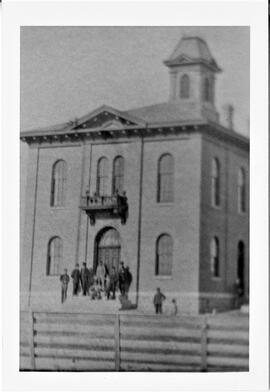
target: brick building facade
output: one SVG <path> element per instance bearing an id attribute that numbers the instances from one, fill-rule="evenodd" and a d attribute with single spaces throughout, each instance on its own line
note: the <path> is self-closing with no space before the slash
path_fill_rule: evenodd
<path id="1" fill-rule="evenodd" d="M 181 310 L 195 313 L 208 311 L 229 309 L 235 306 L 236 279 L 245 299 L 249 296 L 249 140 L 232 129 L 220 125 L 214 95 L 216 74 L 221 71 L 211 54 L 205 41 L 197 37 L 184 37 L 164 64 L 169 68 L 170 82 L 170 94 L 168 102 L 123 112 L 105 105 L 73 122 L 47 128 L 23 132 L 20 138 L 29 145 L 25 226 L 22 235 L 21 274 L 21 306 L 36 305 L 49 299 L 59 301 L 59 275 L 65 267 L 71 272 L 76 262 L 85 262 L 94 269 L 101 258 L 109 268 L 122 260 L 129 266 L 133 276 L 130 298 L 140 308 L 152 307 L 153 294 L 157 286 L 170 298 L 176 297 Z"/>

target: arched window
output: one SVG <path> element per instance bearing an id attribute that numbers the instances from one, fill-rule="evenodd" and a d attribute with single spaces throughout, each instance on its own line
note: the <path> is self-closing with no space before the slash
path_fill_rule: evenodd
<path id="1" fill-rule="evenodd" d="M 158 188 L 157 201 L 160 202 L 172 202 L 174 197 L 174 162 L 173 157 L 169 154 L 165 154 L 160 157 L 160 158 L 158 162 Z"/>
<path id="2" fill-rule="evenodd" d="M 166 234 L 162 234 L 157 240 L 156 245 L 156 261 L 155 274 L 157 275 L 166 276 L 170 276 L 172 273 L 173 251 L 173 241 L 170 235 Z"/>
<path id="3" fill-rule="evenodd" d="M 59 160 L 53 165 L 52 172 L 51 197 L 50 204 L 52 206 L 58 207 L 60 206 L 64 206 L 65 202 L 66 193 L 66 189 L 67 171 L 66 162 L 62 160 Z"/>
<path id="4" fill-rule="evenodd" d="M 219 250 L 219 241 L 217 237 L 213 237 L 215 238 L 212 238 L 210 246 L 210 267 L 211 273 L 213 277 L 219 277 L 220 275 L 220 269 Z"/>
<path id="5" fill-rule="evenodd" d="M 220 204 L 220 165 L 218 159 L 214 158 L 212 161 L 211 176 L 211 193 L 212 205 L 215 206 L 219 206 Z"/>
<path id="6" fill-rule="evenodd" d="M 62 239 L 58 237 L 54 237 L 52 238 L 51 238 L 48 244 L 47 259 L 47 267 L 46 274 L 49 275 L 59 275 L 62 264 L 63 254 L 63 248 Z"/>
<path id="7" fill-rule="evenodd" d="M 204 80 L 203 93 L 203 95 L 204 101 L 209 102 L 211 102 L 211 86 L 210 79 L 206 77 Z"/>
<path id="8" fill-rule="evenodd" d="M 120 194 L 124 189 L 124 158 L 120 156 L 119 156 L 115 158 L 113 165 L 113 173 L 112 190 L 114 194 L 117 190 Z"/>
<path id="9" fill-rule="evenodd" d="M 189 76 L 185 74 L 185 75 L 182 76 L 180 82 L 180 98 L 184 98 L 185 99 L 190 97 L 190 81 Z"/>
<path id="10" fill-rule="evenodd" d="M 97 167 L 97 193 L 99 196 L 103 196 L 108 195 L 108 159 L 105 157 L 103 157 L 99 159 Z"/>
<path id="11" fill-rule="evenodd" d="M 238 211 L 241 212 L 245 212 L 246 208 L 246 187 L 245 172 L 243 168 L 240 168 L 238 172 L 238 190 L 237 194 L 238 198 Z"/>

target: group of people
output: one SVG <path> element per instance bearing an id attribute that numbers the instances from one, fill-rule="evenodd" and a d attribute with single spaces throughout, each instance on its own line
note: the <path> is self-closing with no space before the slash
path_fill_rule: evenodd
<path id="1" fill-rule="evenodd" d="M 157 314 L 162 314 L 163 310 L 163 303 L 166 299 L 166 296 L 161 292 L 160 288 L 157 288 L 157 290 L 154 296 L 153 301 L 154 306 L 156 315 Z M 176 300 L 174 297 L 171 301 L 170 305 L 170 309 L 169 312 L 171 316 L 176 316 L 178 312 L 178 308 L 177 305 Z"/>
<path id="2" fill-rule="evenodd" d="M 86 263 L 84 262 L 81 269 L 78 263 L 76 264 L 74 269 L 71 274 L 71 277 L 73 281 L 73 296 L 77 296 L 81 291 L 83 296 L 89 296 L 93 300 L 102 298 L 102 292 L 108 300 L 111 299 L 115 300 L 116 296 L 116 291 L 119 289 L 121 296 L 127 298 L 132 279 L 132 275 L 128 266 L 125 267 L 123 260 L 120 264 L 118 272 L 114 266 L 109 270 L 106 264 L 104 264 L 102 260 L 98 263 L 95 273 L 92 268 L 88 268 Z M 68 286 L 70 279 L 66 268 L 64 274 L 60 276 L 61 286 L 61 303 L 66 302 Z"/>

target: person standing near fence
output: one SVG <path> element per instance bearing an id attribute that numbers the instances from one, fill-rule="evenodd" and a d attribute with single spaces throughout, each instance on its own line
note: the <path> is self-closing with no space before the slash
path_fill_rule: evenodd
<path id="1" fill-rule="evenodd" d="M 81 274 L 79 269 L 79 265 L 80 264 L 76 263 L 75 268 L 72 272 L 71 275 L 72 280 L 73 278 L 73 296 L 78 294 L 80 290 L 80 282 Z"/>
<path id="2" fill-rule="evenodd" d="M 119 289 L 122 296 L 126 295 L 125 294 L 125 285 L 126 273 L 123 260 L 122 262 L 121 260 L 119 271 L 118 273 L 119 285 Z"/>
<path id="3" fill-rule="evenodd" d="M 166 298 L 164 294 L 161 292 L 160 288 L 157 288 L 157 291 L 154 297 L 153 302 L 153 303 L 155 307 L 155 313 L 158 314 L 162 314 L 162 306 L 163 302 Z"/>
<path id="4" fill-rule="evenodd" d="M 67 297 L 68 284 L 70 279 L 68 274 L 67 273 L 67 269 L 64 269 L 64 275 L 63 273 L 60 277 L 61 285 L 61 303 L 63 304 L 65 301 Z"/>

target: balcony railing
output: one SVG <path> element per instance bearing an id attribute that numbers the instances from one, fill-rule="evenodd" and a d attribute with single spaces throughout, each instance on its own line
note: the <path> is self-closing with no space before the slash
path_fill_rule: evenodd
<path id="1" fill-rule="evenodd" d="M 81 198 L 81 204 L 80 208 L 86 212 L 90 219 L 91 225 L 94 225 L 97 217 L 106 218 L 115 218 L 120 217 L 122 225 L 126 223 L 128 212 L 128 206 L 127 197 L 119 195 L 108 196 L 104 196 L 94 195 L 95 196 L 86 195 Z"/>

